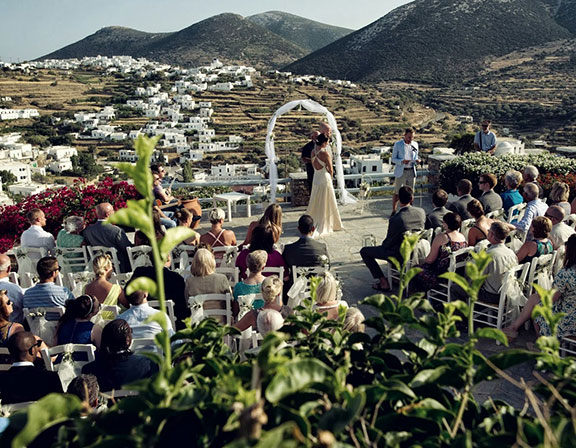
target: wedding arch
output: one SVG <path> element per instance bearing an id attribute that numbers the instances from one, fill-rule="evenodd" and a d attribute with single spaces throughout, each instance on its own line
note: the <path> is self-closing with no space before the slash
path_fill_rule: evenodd
<path id="1" fill-rule="evenodd" d="M 334 156 L 334 160 L 336 168 L 336 175 L 338 186 L 340 192 L 339 199 L 341 204 L 354 203 L 357 201 L 345 188 L 344 175 L 341 156 L 342 146 L 342 142 L 341 135 L 337 127 L 336 121 L 333 115 L 327 108 L 312 100 L 307 99 L 305 100 L 297 100 L 291 101 L 280 107 L 269 120 L 265 145 L 265 150 L 269 167 L 269 175 L 271 194 L 271 202 L 275 202 L 278 175 L 273 133 L 277 119 L 294 108 L 301 107 L 311 112 L 321 114 L 325 116 L 335 138 L 336 144 L 336 148 L 332 148 Z"/>

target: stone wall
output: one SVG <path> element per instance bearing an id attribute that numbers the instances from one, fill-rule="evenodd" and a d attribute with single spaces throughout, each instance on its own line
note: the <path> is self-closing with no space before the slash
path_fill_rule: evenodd
<path id="1" fill-rule="evenodd" d="M 440 178 L 439 180 L 440 172 L 440 167 L 443 162 L 454 159 L 457 156 L 453 155 L 443 154 L 433 154 L 428 157 L 428 167 L 429 171 L 437 173 L 432 175 L 428 175 L 427 183 L 436 186 L 428 190 L 432 193 L 437 189 L 440 184 Z"/>
<path id="2" fill-rule="evenodd" d="M 308 205 L 310 195 L 309 192 L 307 178 L 307 174 L 304 172 L 299 172 L 297 173 L 291 173 L 289 177 L 290 177 L 291 181 L 290 183 L 291 199 L 292 206 L 304 206 Z"/>

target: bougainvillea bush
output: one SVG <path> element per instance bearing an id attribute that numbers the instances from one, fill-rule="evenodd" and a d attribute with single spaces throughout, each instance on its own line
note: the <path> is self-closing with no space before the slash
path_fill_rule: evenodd
<path id="1" fill-rule="evenodd" d="M 115 183 L 111 178 L 107 177 L 95 184 L 87 184 L 84 179 L 76 179 L 73 185 L 55 189 L 50 189 L 38 194 L 30 196 L 16 205 L 9 205 L 0 207 L 0 253 L 5 252 L 13 247 L 19 240 L 22 233 L 29 225 L 26 219 L 26 214 L 30 209 L 39 208 L 45 212 L 47 221 L 45 229 L 56 236 L 58 232 L 62 227 L 63 220 L 67 217 L 73 215 L 85 217 L 86 225 L 96 220 L 94 208 L 97 204 L 103 202 L 109 202 L 117 209 L 126 207 L 126 200 L 138 198 L 139 195 L 134 186 L 124 181 Z"/>
<path id="2" fill-rule="evenodd" d="M 490 156 L 489 154 L 476 152 L 459 156 L 442 164 L 440 171 L 440 187 L 451 193 L 456 194 L 456 186 L 459 179 L 467 179 L 471 180 L 475 190 L 477 190 L 477 181 L 482 173 L 491 173 L 497 176 L 499 182 L 496 188 L 497 193 L 505 190 L 504 177 L 507 171 L 512 170 L 522 171 L 526 165 L 533 165 L 537 167 L 540 173 L 539 180 L 547 195 L 555 181 L 567 182 L 572 190 L 576 189 L 576 160 L 551 154 Z"/>

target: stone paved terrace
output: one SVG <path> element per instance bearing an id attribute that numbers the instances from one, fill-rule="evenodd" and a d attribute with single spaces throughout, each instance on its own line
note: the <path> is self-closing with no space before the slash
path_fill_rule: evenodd
<path id="1" fill-rule="evenodd" d="M 365 235 L 373 234 L 379 244 L 385 237 L 392 206 L 391 196 L 372 198 L 363 204 L 340 206 L 340 211 L 345 230 L 325 236 L 319 239 L 327 244 L 332 264 L 332 270 L 337 273 L 343 284 L 343 298 L 350 304 L 355 304 L 376 292 L 372 288 L 373 279 L 361 259 L 359 253 Z M 495 400 L 502 399 L 521 409 L 524 404 L 524 394 L 502 378 L 489 382 L 485 382 L 477 386 L 474 394 L 481 403 L 490 398 Z M 260 217 L 265 207 L 261 204 L 252 205 L 252 218 L 246 217 L 246 209 L 239 204 L 237 213 L 233 213 L 233 221 L 225 223 L 225 228 L 234 230 L 239 241 L 243 240 L 250 222 Z M 292 207 L 286 204 L 283 208 L 283 233 L 280 242 L 286 244 L 295 241 L 299 235 L 297 229 L 297 220 L 306 211 L 306 207 Z M 531 364 L 525 364 L 511 369 L 507 372 L 517 379 L 523 377 L 528 383 L 534 381 Z M 480 350 L 486 355 L 497 353 L 505 348 L 490 340 L 482 340 L 479 345 Z M 526 348 L 526 344 L 537 339 L 532 331 L 528 332 L 524 331 L 511 346 L 515 348 Z M 433 208 L 428 195 L 421 199 L 418 195 L 413 204 L 422 207 L 428 212 Z M 360 307 L 367 318 L 374 314 L 374 310 L 369 307 Z M 203 232 L 208 229 L 209 223 L 204 218 L 199 230 Z M 417 337 L 416 332 L 409 332 L 412 336 Z"/>

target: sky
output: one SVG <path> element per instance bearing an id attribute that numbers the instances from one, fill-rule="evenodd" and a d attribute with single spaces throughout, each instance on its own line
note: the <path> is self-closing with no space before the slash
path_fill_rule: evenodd
<path id="1" fill-rule="evenodd" d="M 147 32 L 170 32 L 180 30 L 209 17 L 226 12 L 230 12 L 246 16 L 273 10 L 282 11 L 329 24 L 354 29 L 359 29 L 378 19 L 396 7 L 409 2 L 409 0 L 260 0 L 215 0 L 209 1 L 191 0 L 0 0 L 0 61 L 13 62 L 35 59 L 79 40 L 107 26 L 123 26 Z"/>

